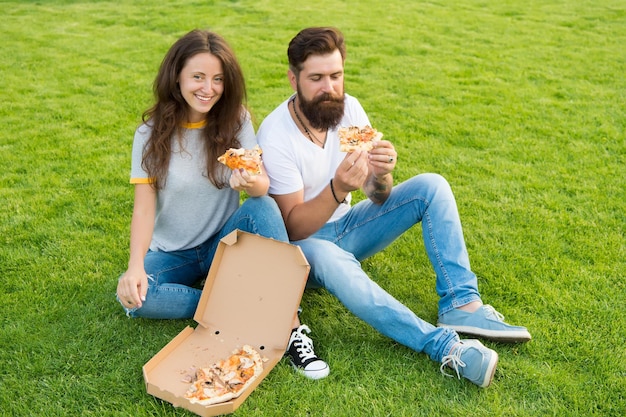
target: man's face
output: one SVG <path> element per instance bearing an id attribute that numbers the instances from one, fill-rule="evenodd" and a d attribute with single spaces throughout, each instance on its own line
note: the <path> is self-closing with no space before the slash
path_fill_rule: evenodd
<path id="1" fill-rule="evenodd" d="M 301 111 L 309 121 L 312 127 L 323 130 L 336 127 L 342 119 L 344 111 L 344 67 L 341 53 L 337 50 L 330 54 L 322 55 L 311 55 L 304 63 L 303 68 L 300 72 L 298 77 L 293 76 L 292 82 L 297 91 Z"/>

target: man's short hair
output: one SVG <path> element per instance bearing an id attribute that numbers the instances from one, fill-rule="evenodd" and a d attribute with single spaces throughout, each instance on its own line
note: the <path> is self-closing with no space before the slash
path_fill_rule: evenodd
<path id="1" fill-rule="evenodd" d="M 293 38 L 289 44 L 287 52 L 290 69 L 297 75 L 302 69 L 304 63 L 310 55 L 322 55 L 329 54 L 337 50 L 339 50 L 344 61 L 346 56 L 346 50 L 343 33 L 338 29 L 333 27 L 311 27 L 302 30 Z"/>

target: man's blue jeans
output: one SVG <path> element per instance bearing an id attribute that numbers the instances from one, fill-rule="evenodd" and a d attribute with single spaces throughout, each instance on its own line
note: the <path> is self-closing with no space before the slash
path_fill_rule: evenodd
<path id="1" fill-rule="evenodd" d="M 328 223 L 311 237 L 293 243 L 301 247 L 311 267 L 307 287 L 323 287 L 338 298 L 351 312 L 383 334 L 402 344 L 419 352 L 426 352 L 433 360 L 440 361 L 459 339 L 455 331 L 443 328 L 438 328 L 420 318 L 371 280 L 361 268 L 360 261 L 384 249 L 408 229 L 417 223 L 422 222 L 423 238 L 427 253 L 436 273 L 436 291 L 440 297 L 439 314 L 479 299 L 476 276 L 471 270 L 455 199 L 448 182 L 441 176 L 434 174 L 421 174 L 395 186 L 386 202 L 381 205 L 374 204 L 369 200 L 362 201 L 352 207 L 347 215 L 335 222 Z"/>
<path id="2" fill-rule="evenodd" d="M 196 310 L 202 290 L 192 286 L 206 277 L 215 254 L 220 239 L 236 229 L 256 234 L 284 242 L 289 241 L 279 208 L 271 197 L 248 198 L 229 219 L 220 231 L 200 246 L 190 249 L 170 252 L 150 251 L 146 255 L 144 263 L 145 270 L 148 276 L 148 292 L 141 308 L 137 309 L 125 309 L 129 316 L 156 319 L 177 319 L 192 318 Z"/>

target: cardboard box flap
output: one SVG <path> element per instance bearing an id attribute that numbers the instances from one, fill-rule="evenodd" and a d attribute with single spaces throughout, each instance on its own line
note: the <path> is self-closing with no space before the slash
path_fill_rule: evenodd
<path id="1" fill-rule="evenodd" d="M 210 334 L 231 340 L 235 336 L 245 338 L 242 343 L 259 347 L 284 349 L 288 341 L 289 332 L 303 292 L 309 269 L 309 265 L 299 247 L 283 242 L 236 230 L 223 238 L 217 250 L 202 293 L 194 319 Z"/>
<path id="2" fill-rule="evenodd" d="M 199 323 L 196 328 L 187 327 L 142 367 L 147 392 L 178 407 L 183 407 L 201 416 L 208 417 L 234 412 L 283 357 L 289 337 L 290 330 L 302 296 L 310 267 L 299 247 L 245 232 L 235 230 L 220 241 L 207 278 L 194 319 Z M 216 361 L 227 357 L 235 349 L 246 344 L 251 345 L 266 359 L 262 375 L 237 398 L 223 403 L 206 406 L 192 403 L 183 396 L 190 385 L 185 378 L 195 368 L 207 366 Z"/>

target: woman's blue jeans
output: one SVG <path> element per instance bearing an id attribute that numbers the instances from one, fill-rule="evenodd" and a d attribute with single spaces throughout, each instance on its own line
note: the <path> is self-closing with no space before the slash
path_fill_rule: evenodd
<path id="1" fill-rule="evenodd" d="M 233 230 L 237 229 L 286 242 L 288 238 L 281 214 L 274 200 L 266 195 L 262 197 L 248 198 L 231 216 L 220 231 L 201 245 L 191 249 L 169 252 L 149 251 L 145 258 L 144 267 L 148 277 L 148 292 L 141 308 L 125 309 L 129 316 L 156 319 L 178 319 L 193 318 L 201 295 L 201 289 L 192 287 L 206 277 L 215 254 L 219 241 Z"/>
<path id="2" fill-rule="evenodd" d="M 352 207 L 347 215 L 335 222 L 328 223 L 313 236 L 293 243 L 301 247 L 311 267 L 308 283 L 308 287 L 323 287 L 338 298 L 351 312 L 383 334 L 400 343 L 419 352 L 426 352 L 433 360 L 440 361 L 459 339 L 457 333 L 449 329 L 436 327 L 418 317 L 409 309 L 371 280 L 361 268 L 360 261 L 382 250 L 415 224 L 421 222 L 426 251 L 436 273 L 436 291 L 440 297 L 439 314 L 479 299 L 476 276 L 471 270 L 455 199 L 448 182 L 438 174 L 421 174 L 395 186 L 386 202 L 381 205 L 374 204 L 369 200 L 362 201 Z"/>

